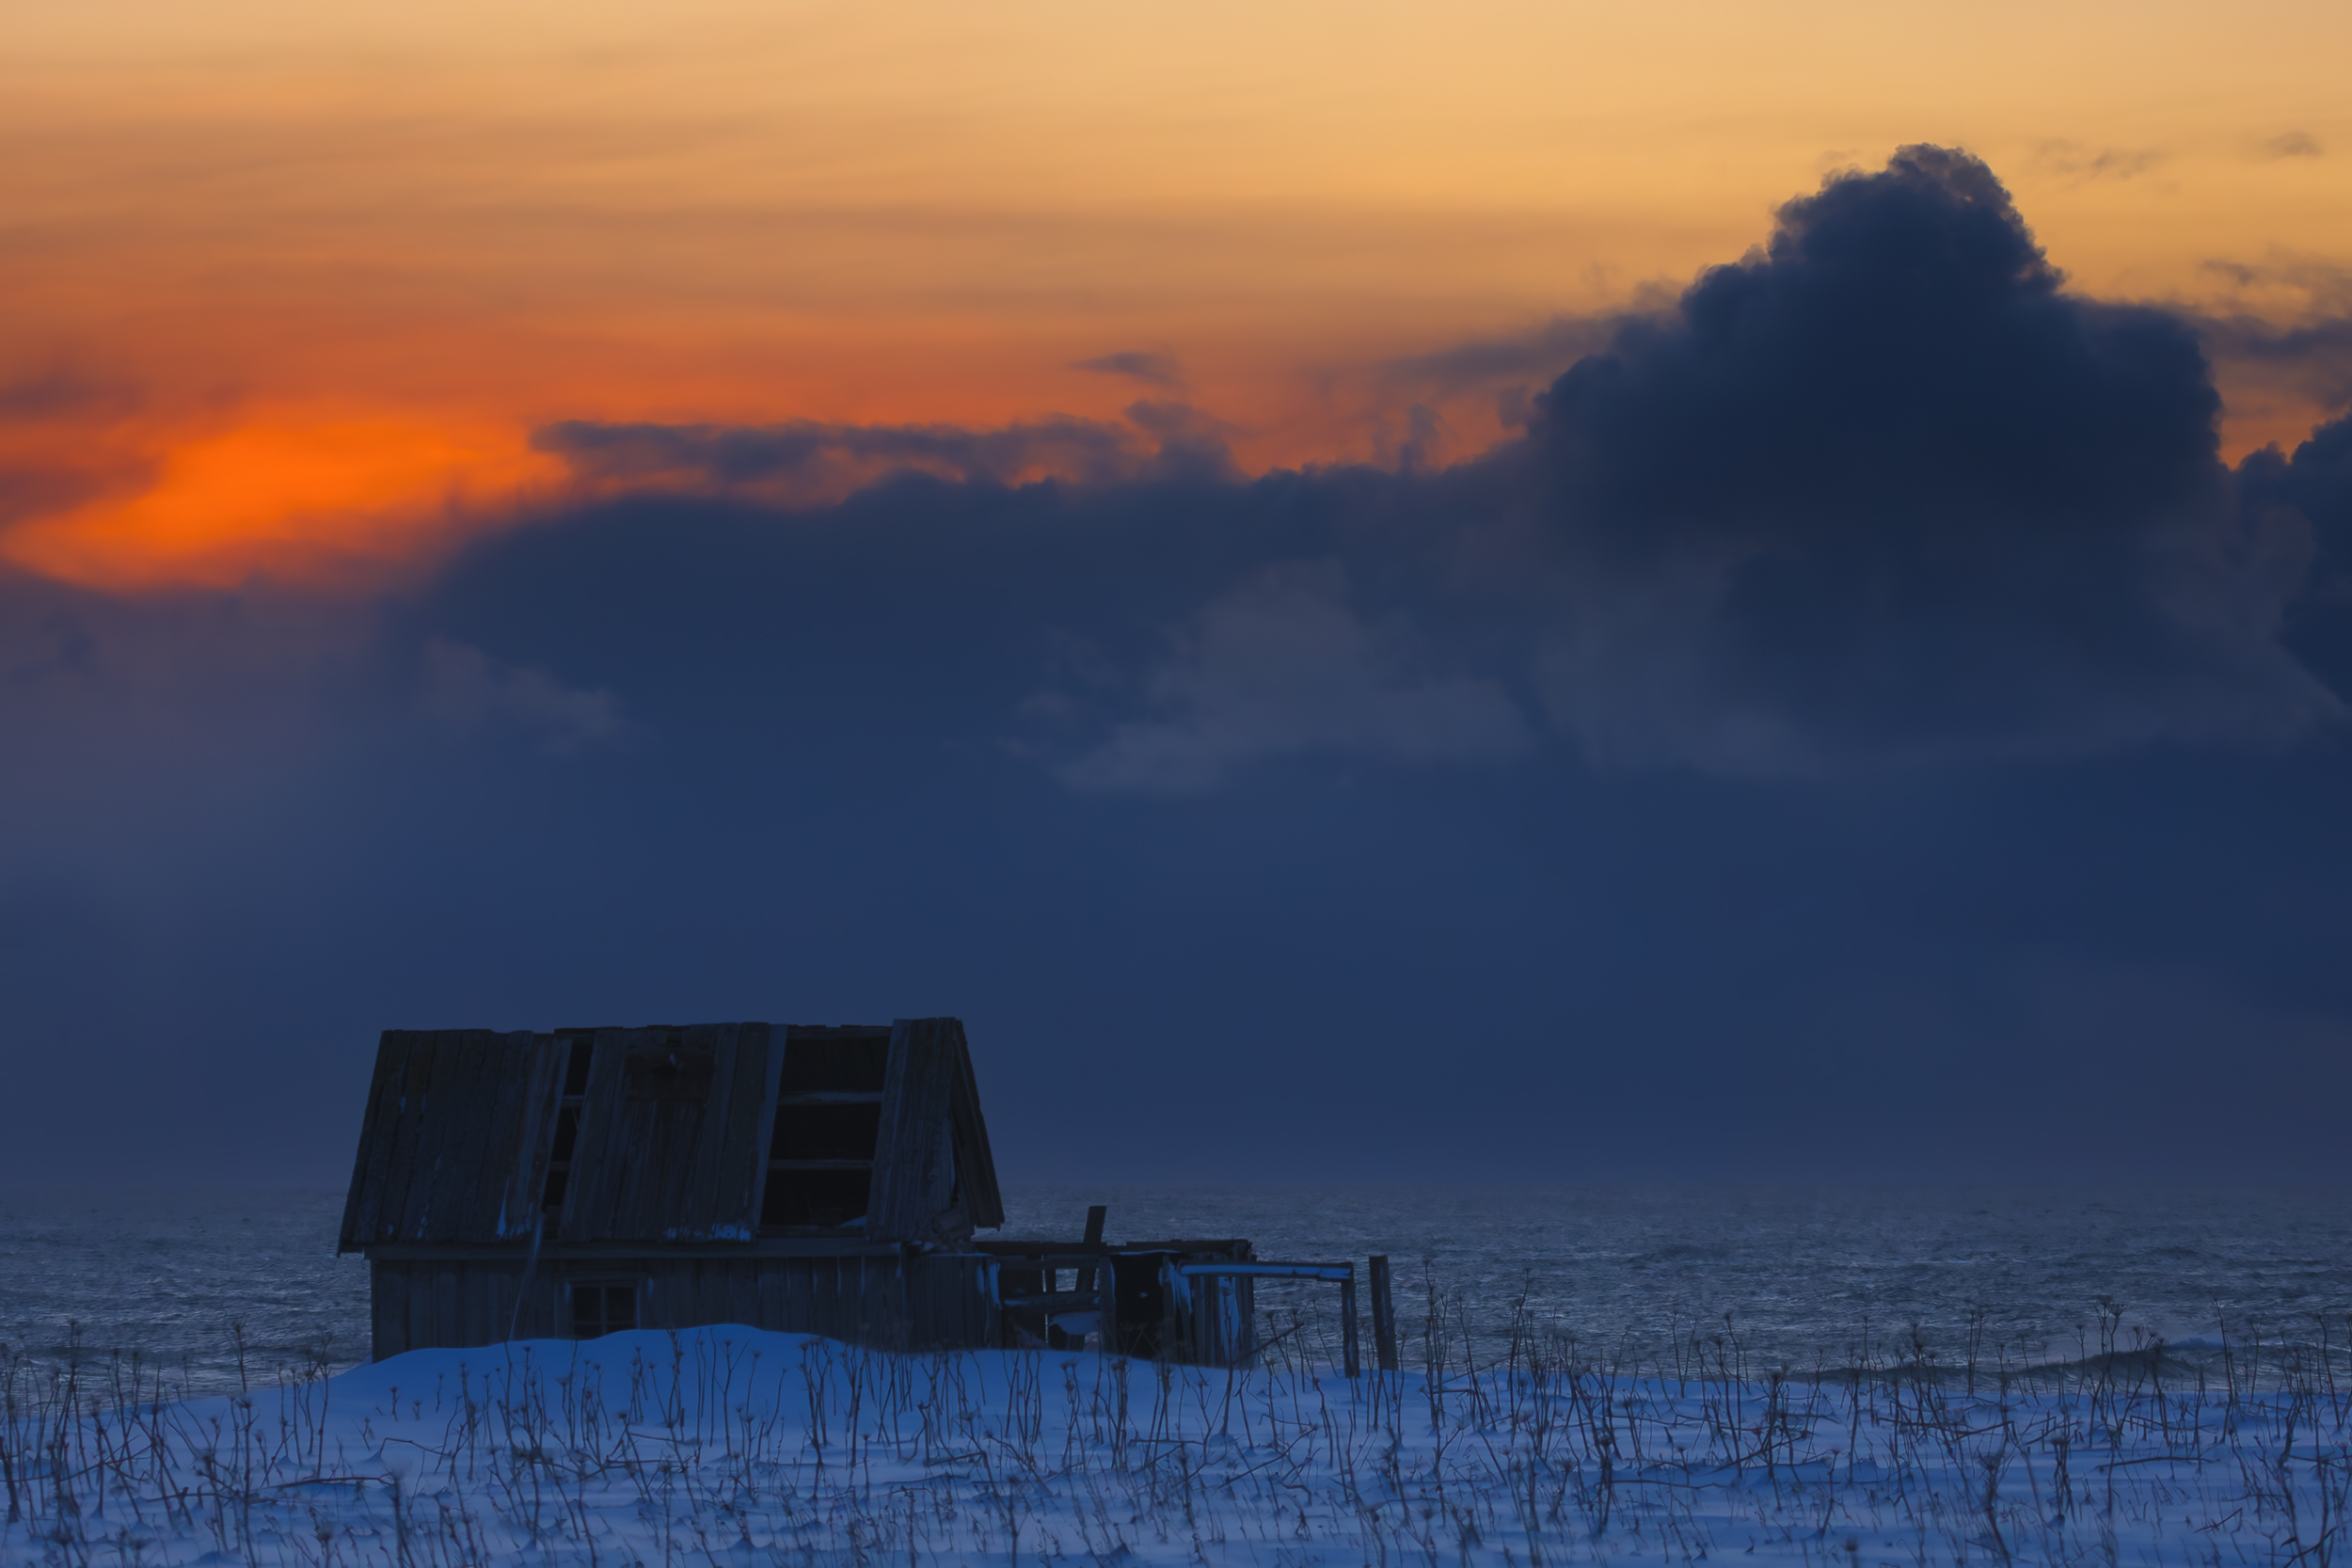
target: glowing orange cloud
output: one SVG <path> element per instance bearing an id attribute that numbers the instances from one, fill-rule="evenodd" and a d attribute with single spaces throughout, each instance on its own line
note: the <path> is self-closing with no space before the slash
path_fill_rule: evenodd
<path id="1" fill-rule="evenodd" d="M 256 410 L 231 428 L 185 440 L 167 451 L 151 485 L 129 496 L 106 498 L 22 525 L 0 538 L 0 554 L 20 566 L 84 585 L 129 590 L 182 585 L 231 586 L 261 575 L 317 588 L 370 580 L 418 562 L 561 478 L 561 465 L 530 450 L 516 431 L 492 424 L 462 425 L 400 413 Z"/>

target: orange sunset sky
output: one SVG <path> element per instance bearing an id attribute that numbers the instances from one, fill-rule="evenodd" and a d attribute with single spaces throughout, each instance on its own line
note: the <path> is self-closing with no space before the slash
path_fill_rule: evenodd
<path id="1" fill-rule="evenodd" d="M 2077 289 L 2287 324 L 2342 307 L 2352 256 L 2352 8 L 2338 4 L 671 4 L 477 0 L 320 6 L 279 0 L 8 0 L 1 63 L 0 555 L 23 568 L 115 591 L 236 584 L 259 574 L 315 586 L 384 581 L 576 484 L 530 434 L 552 420 L 999 423 L 1057 412 L 1111 420 L 1138 397 L 1185 401 L 1225 425 L 1245 468 L 1391 454 L 1416 401 L 1437 407 L 1456 455 L 1500 436 L 1493 385 L 1434 384 L 1395 362 L 1650 300 L 1763 238 L 1775 204 L 1913 140 L 1963 146 L 1988 159 Z M 2311 388 L 2222 366 L 2230 452 L 2296 437 L 2328 409 Z M 1119 351 L 1169 356 L 1181 373 L 1158 388 L 1073 366 Z"/>

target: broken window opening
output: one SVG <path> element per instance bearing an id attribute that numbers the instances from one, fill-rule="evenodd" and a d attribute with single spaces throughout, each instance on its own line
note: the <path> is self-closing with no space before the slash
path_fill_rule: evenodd
<path id="1" fill-rule="evenodd" d="M 862 1225 L 869 1206 L 890 1036 L 886 1029 L 795 1027 L 787 1030 L 761 1212 L 761 1231 L 770 1234 L 846 1229 Z"/>

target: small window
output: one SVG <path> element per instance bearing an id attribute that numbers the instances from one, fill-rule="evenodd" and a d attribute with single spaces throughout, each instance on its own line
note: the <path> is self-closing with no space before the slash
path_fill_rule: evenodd
<path id="1" fill-rule="evenodd" d="M 637 1289 L 635 1283 L 577 1282 L 569 1287 L 573 1337 L 583 1340 L 637 1328 Z"/>

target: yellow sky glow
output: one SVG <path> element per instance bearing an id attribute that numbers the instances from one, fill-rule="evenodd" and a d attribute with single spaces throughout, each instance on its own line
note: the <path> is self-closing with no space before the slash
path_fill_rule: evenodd
<path id="1" fill-rule="evenodd" d="M 527 433 L 556 418 L 1000 421 L 1056 411 L 1107 418 L 1149 388 L 1070 367 L 1118 349 L 1175 355 L 1191 401 L 1235 426 L 1246 465 L 1379 455 L 1411 397 L 1378 374 L 1383 362 L 1627 301 L 1756 242 L 1777 202 L 1911 140 L 1963 145 L 1990 160 L 2076 285 L 2106 295 L 2249 304 L 2283 320 L 2307 303 L 2292 284 L 2247 289 L 2208 265 L 2352 261 L 2351 8 L 2313 4 L 1643 5 L 1101 4 L 450 3 L 313 7 L 278 0 L 11 0 L 0 72 L 0 388 L 62 377 L 130 390 L 138 418 L 43 415 L 54 467 L 85 468 L 76 439 L 131 454 L 120 483 L 1 522 L 0 554 L 39 570 L 123 588 L 230 579 L 246 569 L 323 578 L 447 543 L 446 497 L 484 516 L 548 479 Z M 2297 436 L 2318 412 L 2288 388 L 2233 386 L 2232 450 Z M 1488 388 L 1442 410 L 1466 451 L 1496 433 Z"/>

